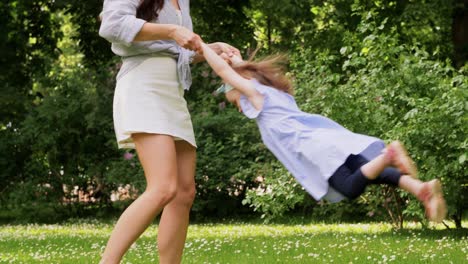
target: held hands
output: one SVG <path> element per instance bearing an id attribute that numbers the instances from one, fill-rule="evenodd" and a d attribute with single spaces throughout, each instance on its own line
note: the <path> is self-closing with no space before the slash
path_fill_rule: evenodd
<path id="1" fill-rule="evenodd" d="M 200 40 L 201 44 L 201 46 L 205 46 L 204 47 L 197 51 L 200 58 L 201 59 L 206 59 L 205 55 L 203 51 L 203 48 L 208 48 L 223 59 L 223 60 L 231 66 L 233 62 L 234 63 L 242 62 L 242 58 L 240 55 L 240 51 L 236 48 L 226 43 L 222 42 L 218 42 L 207 44 L 202 41 L 204 40 Z M 201 60 L 196 60 L 199 61 Z"/>
<path id="2" fill-rule="evenodd" d="M 204 54 L 203 53 L 201 45 L 203 41 L 202 40 L 199 35 L 191 31 L 184 27 L 176 26 L 172 32 L 170 37 L 177 42 L 177 44 L 184 48 L 195 51 L 200 54 Z M 226 43 L 222 42 L 214 42 L 216 43 L 207 44 L 212 50 L 216 52 L 216 54 L 226 56 L 230 58 L 233 56 L 240 56 L 240 51 L 236 48 Z"/>
<path id="3" fill-rule="evenodd" d="M 199 35 L 194 33 L 186 28 L 181 26 L 176 26 L 174 30 L 172 32 L 170 36 L 171 38 L 177 42 L 177 44 L 186 49 L 192 50 L 198 52 L 198 53 L 202 53 L 202 49 L 201 45 L 202 41 Z"/>

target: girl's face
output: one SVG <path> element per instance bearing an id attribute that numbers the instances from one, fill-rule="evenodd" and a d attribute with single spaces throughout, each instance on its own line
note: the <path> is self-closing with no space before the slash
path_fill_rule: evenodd
<path id="1" fill-rule="evenodd" d="M 243 62 L 243 61 L 242 57 L 238 54 L 234 54 L 235 55 L 231 56 L 230 60 L 232 65 L 233 64 L 236 64 L 242 62 Z"/>
<path id="2" fill-rule="evenodd" d="M 243 60 L 240 54 L 234 54 L 231 56 L 230 56 L 224 52 L 220 54 L 221 58 L 222 58 L 230 65 L 242 62 Z"/>
<path id="3" fill-rule="evenodd" d="M 225 94 L 226 98 L 229 102 L 233 104 L 241 111 L 240 102 L 239 104 L 241 94 L 238 90 L 234 89 L 232 90 L 231 90 Z M 231 65 L 234 64 L 242 62 L 243 60 L 240 54 L 233 54 L 232 56 L 228 56 L 226 53 L 222 53 L 221 56 L 227 63 Z"/>

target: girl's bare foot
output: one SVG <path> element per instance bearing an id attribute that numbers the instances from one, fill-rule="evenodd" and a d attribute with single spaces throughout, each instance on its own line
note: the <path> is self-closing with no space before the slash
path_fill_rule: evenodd
<path id="1" fill-rule="evenodd" d="M 427 218 L 431 221 L 439 223 L 443 221 L 447 215 L 447 211 L 445 199 L 443 197 L 442 187 L 440 181 L 436 179 L 423 183 L 423 186 L 419 192 L 417 197 L 424 205 Z"/>
<path id="2" fill-rule="evenodd" d="M 406 150 L 402 144 L 398 141 L 394 141 L 388 145 L 387 150 L 388 153 L 393 153 L 393 156 L 392 165 L 399 169 L 403 174 L 409 175 L 414 178 L 417 178 L 417 169 L 414 162 L 409 156 Z"/>

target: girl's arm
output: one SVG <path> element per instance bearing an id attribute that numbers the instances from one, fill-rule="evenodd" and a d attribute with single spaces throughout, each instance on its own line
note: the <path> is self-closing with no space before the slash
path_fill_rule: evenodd
<path id="1" fill-rule="evenodd" d="M 263 105 L 263 97 L 255 88 L 253 82 L 243 77 L 233 70 L 230 65 L 226 62 L 204 43 L 201 43 L 204 57 L 213 70 L 223 79 L 223 81 L 229 84 L 246 96 L 253 105 L 258 110 L 262 109 Z"/>
<path id="2" fill-rule="evenodd" d="M 207 44 L 215 53 L 219 55 L 223 53 L 227 54 L 227 56 L 231 56 L 235 55 L 240 56 L 240 51 L 236 48 L 226 43 L 222 42 L 213 42 L 215 43 L 211 43 Z M 203 54 L 198 53 L 194 56 L 193 63 L 195 63 L 205 61 Z"/>

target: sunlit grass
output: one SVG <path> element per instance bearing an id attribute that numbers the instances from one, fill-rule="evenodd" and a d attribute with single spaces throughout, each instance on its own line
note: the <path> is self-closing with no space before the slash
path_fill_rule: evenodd
<path id="1" fill-rule="evenodd" d="M 430 229 L 421 229 L 419 225 L 407 225 L 404 231 L 394 231 L 389 224 L 372 223 L 360 224 L 271 224 L 267 225 L 247 223 L 195 224 L 190 227 L 185 249 L 183 263 L 394 263 L 468 263 L 468 230 L 446 230 L 444 226 L 437 226 Z M 0 226 L 0 263 L 97 263 L 112 228 L 112 223 L 104 223 L 97 221 L 76 221 L 78 222 L 59 225 L 8 225 Z M 156 241 L 157 227 L 151 227 L 132 247 L 122 263 L 157 263 Z"/>

